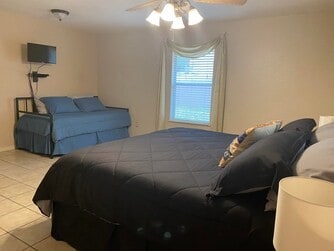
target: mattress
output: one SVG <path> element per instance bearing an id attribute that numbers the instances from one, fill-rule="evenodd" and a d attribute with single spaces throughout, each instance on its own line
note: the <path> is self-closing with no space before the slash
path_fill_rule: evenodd
<path id="1" fill-rule="evenodd" d="M 25 131 L 34 133 L 34 134 L 46 136 L 51 132 L 53 143 L 63 139 L 79 135 L 104 131 L 127 127 L 131 125 L 130 117 L 128 111 L 120 109 L 108 109 L 107 111 L 85 112 L 75 112 L 54 114 L 52 120 L 53 120 L 52 129 L 50 125 L 49 117 L 29 114 L 23 115 L 18 121 L 16 127 L 16 131 Z"/>

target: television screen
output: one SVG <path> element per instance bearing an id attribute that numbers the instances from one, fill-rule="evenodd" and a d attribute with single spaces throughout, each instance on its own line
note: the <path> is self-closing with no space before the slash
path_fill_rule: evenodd
<path id="1" fill-rule="evenodd" d="M 27 43 L 27 56 L 28 62 L 41 63 L 56 64 L 56 47 L 52 46 L 39 44 L 31 43 Z"/>

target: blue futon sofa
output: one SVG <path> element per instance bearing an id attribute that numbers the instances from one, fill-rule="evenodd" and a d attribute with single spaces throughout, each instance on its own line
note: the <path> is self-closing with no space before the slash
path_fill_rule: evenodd
<path id="1" fill-rule="evenodd" d="M 91 97 L 73 98 L 65 97 L 44 97 L 39 99 L 22 97 L 16 99 L 16 115 L 17 119 L 14 131 L 15 144 L 16 148 L 23 149 L 36 153 L 44 154 L 53 156 L 66 154 L 75 150 L 88 146 L 128 137 L 128 128 L 131 124 L 129 112 L 127 108 L 105 107 L 97 97 Z"/>

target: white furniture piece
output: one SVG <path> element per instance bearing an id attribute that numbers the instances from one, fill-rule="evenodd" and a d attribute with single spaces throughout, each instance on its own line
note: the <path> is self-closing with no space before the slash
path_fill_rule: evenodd
<path id="1" fill-rule="evenodd" d="M 276 217 L 274 235 L 274 246 L 277 251 L 295 251 L 299 250 L 306 251 L 334 251 L 334 183 L 314 178 L 298 177 L 295 176 L 282 179 L 279 184 L 279 188 Z"/>

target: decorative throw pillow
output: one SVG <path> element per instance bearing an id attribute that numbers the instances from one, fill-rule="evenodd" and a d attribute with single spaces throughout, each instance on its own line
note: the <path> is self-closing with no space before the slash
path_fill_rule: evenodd
<path id="1" fill-rule="evenodd" d="M 74 99 L 74 101 L 77 106 L 80 110 L 81 111 L 88 112 L 97 111 L 101 111 L 108 110 L 99 99 L 98 97 L 82 97 L 84 98 L 80 98 Z"/>
<path id="2" fill-rule="evenodd" d="M 38 112 L 38 113 L 43 114 L 48 114 L 47 108 L 46 107 L 44 103 L 40 100 L 38 96 L 35 95 L 34 98 L 34 103 Z"/>
<path id="3" fill-rule="evenodd" d="M 316 127 L 316 123 L 314 119 L 310 118 L 302 118 L 304 119 L 300 119 L 292 121 L 281 128 L 282 131 L 293 130 L 299 131 L 307 133 L 311 133 L 314 128 Z"/>
<path id="4" fill-rule="evenodd" d="M 313 132 L 310 142 L 312 144 L 325 140 L 330 138 L 334 138 L 334 123 L 328 123 L 330 124 L 326 124 L 318 128 Z"/>
<path id="5" fill-rule="evenodd" d="M 309 177 L 323 179 L 334 183 L 334 138 L 328 138 L 330 139 L 323 140 L 310 146 L 304 151 L 300 157 L 295 163 L 293 167 L 294 174 L 296 175 Z"/>
<path id="6" fill-rule="evenodd" d="M 59 97 L 53 96 L 55 97 L 43 97 L 40 99 L 46 106 L 49 113 L 54 114 L 61 113 L 78 112 L 80 111 L 74 103 L 72 99 L 71 98 L 62 96 L 63 97 Z"/>
<path id="7" fill-rule="evenodd" d="M 293 175 L 291 168 L 294 162 L 303 150 L 304 150 L 306 142 L 306 137 L 305 133 L 291 130 L 292 131 L 283 131 L 275 133 L 263 139 L 258 141 L 239 155 L 224 168 L 221 172 L 217 180 L 212 184 L 211 189 L 208 195 L 213 196 L 225 196 L 233 194 L 252 192 L 270 187 L 276 192 L 277 192 L 280 179 Z"/>
<path id="8" fill-rule="evenodd" d="M 257 125 L 253 127 L 249 128 L 242 134 L 235 138 L 230 145 L 224 152 L 219 164 L 220 167 L 224 167 L 235 157 L 243 151 L 249 147 L 257 141 L 263 138 L 276 132 L 280 129 L 282 122 L 283 121 L 276 120 L 265 123 Z"/>

